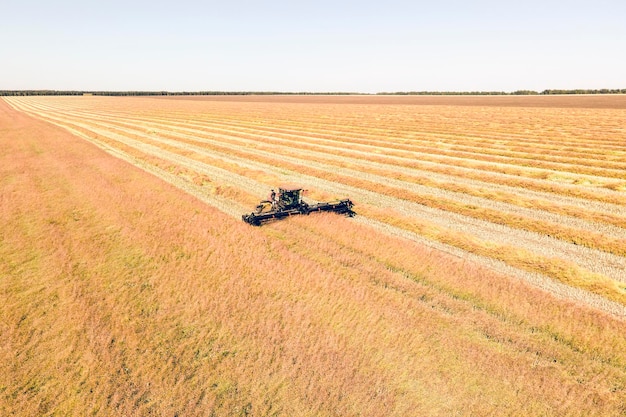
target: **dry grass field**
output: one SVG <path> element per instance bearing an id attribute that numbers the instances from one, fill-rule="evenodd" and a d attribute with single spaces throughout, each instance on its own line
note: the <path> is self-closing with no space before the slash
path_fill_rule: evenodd
<path id="1" fill-rule="evenodd" d="M 622 97 L 415 97 L 241 96 L 165 98 L 107 97 L 9 97 L 0 102 L 0 415 L 252 415 L 256 416 L 379 415 L 626 415 L 626 98 Z M 280 183 L 296 183 L 307 189 L 308 202 L 348 197 L 357 203 L 355 219 L 330 214 L 296 217 L 254 229 L 240 218 Z"/>

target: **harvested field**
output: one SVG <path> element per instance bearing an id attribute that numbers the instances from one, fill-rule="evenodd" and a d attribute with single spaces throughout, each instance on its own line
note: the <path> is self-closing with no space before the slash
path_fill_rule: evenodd
<path id="1" fill-rule="evenodd" d="M 90 413 L 216 415 L 407 415 L 408 411 L 431 415 L 496 414 L 529 415 L 618 415 L 626 413 L 626 320 L 626 112 L 623 97 L 565 98 L 472 98 L 418 99 L 411 97 L 262 97 L 129 98 L 91 97 L 11 97 L 0 103 L 2 148 L 2 238 L 0 245 L 3 331 L 0 410 L 4 414 L 26 409 L 32 414 L 86 414 Z M 357 218 L 323 215 L 294 218 L 253 229 L 240 220 L 273 186 L 293 182 L 307 188 L 309 202 L 348 197 L 356 202 Z"/>

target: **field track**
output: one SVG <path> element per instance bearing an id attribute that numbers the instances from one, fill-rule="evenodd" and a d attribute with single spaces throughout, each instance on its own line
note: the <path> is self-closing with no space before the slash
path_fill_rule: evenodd
<path id="1" fill-rule="evenodd" d="M 331 415 L 391 416 L 422 415 L 606 416 L 626 414 L 626 303 L 623 298 L 624 180 L 619 174 L 626 157 L 620 146 L 622 107 L 609 103 L 594 107 L 569 106 L 559 97 L 558 106 L 532 105 L 439 102 L 428 104 L 383 97 L 238 97 L 201 99 L 73 97 L 23 97 L 0 100 L 0 334 L 0 415 L 215 415 L 306 416 Z M 355 218 L 327 214 L 299 216 L 255 228 L 240 221 L 271 188 L 283 182 L 305 185 L 310 202 L 349 196 L 357 202 Z"/>
<path id="2" fill-rule="evenodd" d="M 284 97 L 187 100 L 81 97 L 77 98 L 7 98 L 15 108 L 57 124 L 176 184 L 234 217 L 249 210 L 268 188 L 281 183 L 297 183 L 310 190 L 310 196 L 319 199 L 348 196 L 359 204 L 359 221 L 481 262 L 499 270 L 530 279 L 538 285 L 581 299 L 587 295 L 570 287 L 589 290 L 623 305 L 626 296 L 626 152 L 623 145 L 626 134 L 619 122 L 626 112 L 618 99 L 615 108 L 571 108 L 562 100 L 554 106 L 534 107 L 495 106 L 461 105 L 406 105 L 399 99 L 355 98 L 358 104 L 341 102 L 350 99 Z M 222 189 L 237 189 L 237 199 L 219 196 Z M 554 280 L 569 285 L 555 290 Z M 599 291 L 595 284 L 600 280 L 604 284 Z M 620 307 L 608 303 L 614 311 Z"/>

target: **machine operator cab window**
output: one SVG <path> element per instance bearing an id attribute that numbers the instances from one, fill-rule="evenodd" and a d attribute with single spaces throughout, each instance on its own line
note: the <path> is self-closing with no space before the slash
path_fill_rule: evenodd
<path id="1" fill-rule="evenodd" d="M 285 208 L 297 207 L 300 203 L 300 189 L 279 189 L 279 195 L 280 201 Z"/>

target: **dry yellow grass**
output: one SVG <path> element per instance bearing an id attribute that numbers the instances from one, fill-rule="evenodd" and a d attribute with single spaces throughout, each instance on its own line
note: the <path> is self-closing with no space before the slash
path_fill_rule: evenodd
<path id="1" fill-rule="evenodd" d="M 546 293 L 463 260 L 376 231 L 336 215 L 320 215 L 297 218 L 254 229 L 61 130 L 16 112 L 0 101 L 0 190 L 0 331 L 0 415 L 372 415 L 622 415 L 626 413 L 626 322 Z M 142 154 L 129 147 L 123 149 L 150 163 L 245 206 L 256 197 L 249 192 L 156 156 Z M 205 155 L 187 154 L 224 169 L 271 183 L 278 177 Z M 324 190 L 311 190 L 325 198 Z"/>

